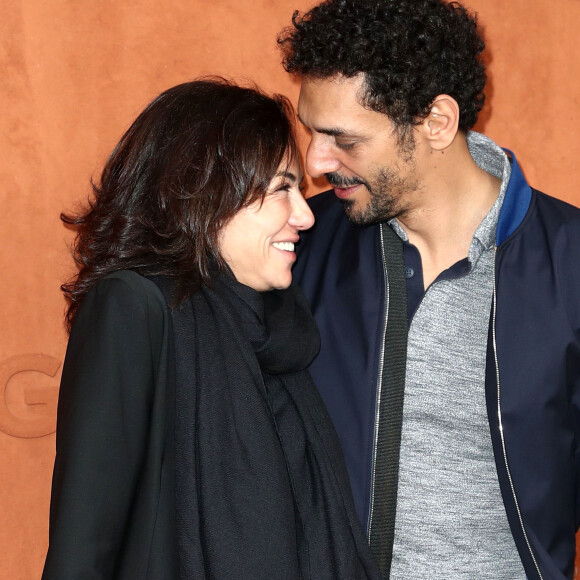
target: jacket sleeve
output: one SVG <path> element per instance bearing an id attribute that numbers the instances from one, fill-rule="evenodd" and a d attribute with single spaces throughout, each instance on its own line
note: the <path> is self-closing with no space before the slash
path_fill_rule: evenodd
<path id="1" fill-rule="evenodd" d="M 74 324 L 67 349 L 60 389 L 57 422 L 56 457 L 53 478 L 50 517 L 49 549 L 42 580 L 101 580 L 114 578 L 134 497 L 146 452 L 159 339 L 154 329 L 162 327 L 163 306 L 147 294 L 145 284 L 117 277 L 103 279 L 86 296 Z"/>

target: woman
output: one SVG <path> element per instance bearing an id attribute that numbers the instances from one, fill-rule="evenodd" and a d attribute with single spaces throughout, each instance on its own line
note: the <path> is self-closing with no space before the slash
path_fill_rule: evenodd
<path id="1" fill-rule="evenodd" d="M 318 334 L 302 297 L 290 284 L 298 232 L 311 226 L 314 219 L 300 192 L 301 172 L 286 100 L 217 80 L 202 80 L 173 87 L 152 102 L 128 130 L 108 160 L 87 212 L 64 221 L 79 227 L 74 254 L 80 270 L 75 280 L 62 287 L 70 301 L 67 319 L 71 332 L 62 379 L 58 414 L 57 447 L 52 494 L 49 548 L 43 580 L 104 579 L 140 580 L 241 579 L 350 579 L 379 577 L 355 515 L 340 448 L 329 418 L 305 369 L 318 352 Z"/>

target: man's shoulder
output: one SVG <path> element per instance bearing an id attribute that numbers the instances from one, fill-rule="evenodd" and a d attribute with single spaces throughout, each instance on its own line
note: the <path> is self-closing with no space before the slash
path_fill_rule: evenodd
<path id="1" fill-rule="evenodd" d="M 307 202 L 315 215 L 315 217 L 320 214 L 342 212 L 342 205 L 332 190 L 328 190 L 308 198 Z"/>
<path id="2" fill-rule="evenodd" d="M 533 191 L 539 211 L 555 217 L 559 216 L 562 219 L 567 221 L 578 222 L 580 219 L 580 208 L 570 203 L 542 192 L 534 189 Z"/>
<path id="3" fill-rule="evenodd" d="M 354 227 L 346 216 L 343 206 L 332 190 L 329 190 L 311 197 L 307 201 L 315 217 L 315 222 L 313 227 L 303 233 L 302 237 L 306 240 L 312 238 L 318 240 L 335 236 L 340 231 L 349 231 Z"/>
<path id="4" fill-rule="evenodd" d="M 538 226 L 551 237 L 562 234 L 577 242 L 580 246 L 580 208 L 573 205 L 565 201 L 533 189 L 533 208 L 536 210 L 531 212 L 530 220 Z"/>
<path id="5" fill-rule="evenodd" d="M 312 228 L 301 233 L 301 240 L 297 247 L 298 259 L 294 269 L 298 280 L 307 277 L 319 278 L 323 271 L 342 272 L 347 268 L 350 272 L 355 264 L 374 264 L 379 259 L 380 247 L 379 225 L 361 226 L 353 224 L 346 216 L 343 205 L 333 192 L 329 191 L 319 194 L 308 200 L 316 219 Z"/>

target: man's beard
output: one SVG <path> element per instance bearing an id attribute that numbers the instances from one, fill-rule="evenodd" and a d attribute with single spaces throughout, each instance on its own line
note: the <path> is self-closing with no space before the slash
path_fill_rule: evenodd
<path id="1" fill-rule="evenodd" d="M 412 172 L 410 176 L 400 177 L 398 168 L 381 168 L 372 180 L 373 185 L 359 177 L 347 178 L 337 173 L 326 174 L 326 178 L 331 185 L 344 188 L 359 185 L 365 187 L 369 193 L 369 199 L 364 207 L 357 207 L 357 201 L 348 199 L 341 200 L 346 214 L 349 220 L 356 225 L 363 226 L 385 222 L 400 215 L 404 209 L 404 198 L 410 193 L 419 189 L 418 181 Z"/>

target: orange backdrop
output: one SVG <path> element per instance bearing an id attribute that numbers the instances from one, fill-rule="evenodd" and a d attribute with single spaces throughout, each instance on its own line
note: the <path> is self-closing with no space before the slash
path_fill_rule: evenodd
<path id="1" fill-rule="evenodd" d="M 299 86 L 281 70 L 274 36 L 288 23 L 293 9 L 308 9 L 312 0 L 133 0 L 125 3 L 114 0 L 0 0 L 0 270 L 3 274 L 0 289 L 0 580 L 31 580 L 39 577 L 46 549 L 51 470 L 54 453 L 55 410 L 59 377 L 67 339 L 62 324 L 64 305 L 58 285 L 73 272 L 67 248 L 72 236 L 59 222 L 59 211 L 71 209 L 89 194 L 89 177 L 97 174 L 109 151 L 139 111 L 157 94 L 168 87 L 203 74 L 219 74 L 239 80 L 254 79 L 267 90 L 287 93 L 295 102 Z M 490 75 L 489 100 L 478 128 L 515 151 L 532 185 L 580 206 L 580 140 L 575 137 L 579 129 L 580 81 L 577 68 L 577 40 L 580 27 L 580 1 L 560 0 L 556 3 L 541 0 L 470 0 L 470 6 L 480 14 L 490 49 Z M 308 192 L 318 192 L 321 183 Z"/>

